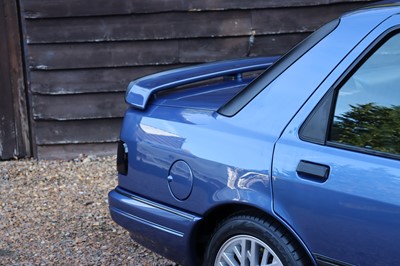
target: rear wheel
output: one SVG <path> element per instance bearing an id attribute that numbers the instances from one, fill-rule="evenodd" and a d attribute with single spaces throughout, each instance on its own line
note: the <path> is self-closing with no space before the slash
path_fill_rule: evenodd
<path id="1" fill-rule="evenodd" d="M 240 215 L 228 219 L 220 225 L 212 237 L 207 248 L 205 256 L 204 265 L 225 266 L 223 265 L 236 266 L 265 266 L 269 265 L 280 266 L 299 266 L 310 265 L 302 249 L 295 239 L 288 233 L 286 229 L 271 220 L 258 218 L 257 216 Z"/>

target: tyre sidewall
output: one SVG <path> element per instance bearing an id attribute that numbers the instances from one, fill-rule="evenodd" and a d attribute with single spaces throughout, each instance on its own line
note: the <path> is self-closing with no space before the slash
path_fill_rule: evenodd
<path id="1" fill-rule="evenodd" d="M 283 264 L 286 266 L 296 266 L 298 265 L 292 256 L 290 250 L 288 249 L 283 237 L 280 234 L 278 230 L 271 225 L 255 218 L 234 217 L 223 223 L 217 230 L 211 239 L 207 248 L 205 256 L 204 265 L 210 266 L 215 264 L 215 260 L 218 253 L 223 244 L 234 236 L 243 235 L 248 235 L 256 238 L 260 240 L 270 247 L 275 253 Z"/>

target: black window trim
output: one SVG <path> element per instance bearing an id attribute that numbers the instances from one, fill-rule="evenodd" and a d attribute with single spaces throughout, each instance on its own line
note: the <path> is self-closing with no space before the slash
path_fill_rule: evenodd
<path id="1" fill-rule="evenodd" d="M 392 159 L 398 160 L 400 159 L 400 155 L 359 147 L 333 141 L 329 141 L 329 135 L 331 131 L 334 113 L 339 92 L 342 87 L 350 78 L 362 65 L 376 51 L 389 39 L 395 35 L 400 33 L 400 25 L 396 25 L 386 30 L 371 43 L 357 58 L 339 78 L 320 101 L 302 124 L 299 130 L 299 136 L 301 140 L 312 143 L 356 152 L 371 155 Z M 326 133 L 316 138 L 308 137 L 310 136 L 309 127 L 311 125 L 316 125 L 320 127 L 318 130 Z M 320 115 L 324 119 L 316 121 L 316 113 L 321 112 L 321 108 L 326 104 L 330 105 L 329 112 L 325 110 L 325 113 Z"/>

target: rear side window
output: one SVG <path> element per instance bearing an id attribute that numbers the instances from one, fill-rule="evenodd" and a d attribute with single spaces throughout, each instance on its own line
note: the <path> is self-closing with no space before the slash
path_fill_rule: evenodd
<path id="1" fill-rule="evenodd" d="M 398 33 L 389 38 L 367 58 L 347 80 L 340 89 L 337 94 L 333 117 L 331 119 L 330 133 L 328 137 L 328 141 L 333 144 L 345 145 L 366 151 L 379 152 L 400 155 L 400 34 Z"/>

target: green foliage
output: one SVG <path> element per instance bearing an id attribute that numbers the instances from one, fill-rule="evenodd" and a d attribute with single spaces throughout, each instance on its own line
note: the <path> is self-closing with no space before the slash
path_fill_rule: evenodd
<path id="1" fill-rule="evenodd" d="M 335 120 L 332 127 L 331 136 L 331 140 L 342 143 L 389 153 L 400 154 L 400 106 L 384 107 L 386 106 L 379 106 L 374 103 L 369 103 L 367 104 L 360 104 L 355 106 L 351 105 L 351 110 L 339 116 L 335 116 Z"/>

